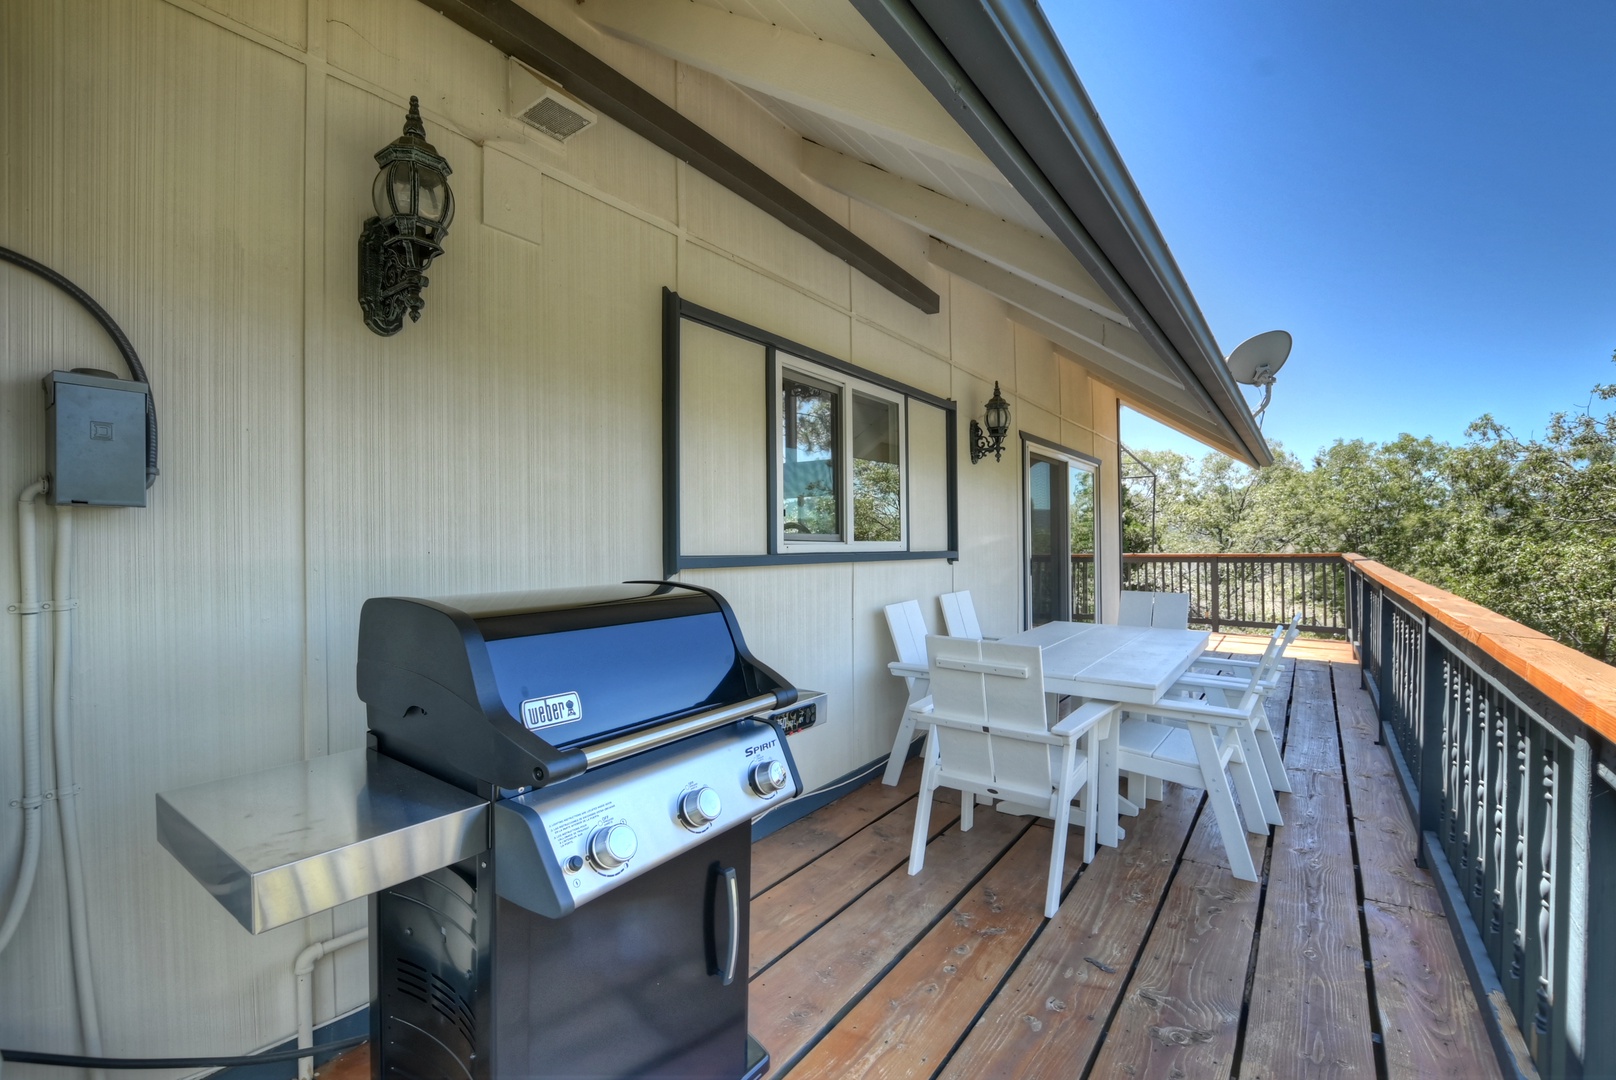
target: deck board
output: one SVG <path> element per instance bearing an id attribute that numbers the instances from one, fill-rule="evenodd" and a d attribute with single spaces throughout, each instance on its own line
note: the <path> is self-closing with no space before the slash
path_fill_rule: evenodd
<path id="1" fill-rule="evenodd" d="M 928 845 L 925 870 L 912 877 L 901 866 L 751 982 L 751 1031 L 772 1054 L 777 1074 L 791 1065 L 912 946 L 1031 825 L 1027 820 L 993 813 L 980 813 L 972 830 L 963 833 L 955 824 Z"/>
<path id="2" fill-rule="evenodd" d="M 1091 1074 L 1098 1077 L 1126 1076 L 1134 1080 L 1222 1080 L 1230 1076 L 1238 1036 L 1248 960 L 1256 927 L 1260 886 L 1234 879 L 1224 866 L 1185 863 L 1175 879 Z"/>
<path id="3" fill-rule="evenodd" d="M 1101 849 L 1092 865 L 1083 872 L 1058 911 L 941 1074 L 951 1080 L 993 1076 L 1030 1078 L 1079 1075 L 1075 1070 L 1090 1059 L 1152 921 L 1201 798 L 1170 786 L 1165 799 L 1132 821 L 1129 836 L 1117 849 Z"/>
<path id="4" fill-rule="evenodd" d="M 1135 818 L 1124 819 L 1128 837 L 1079 871 L 1082 829 L 1074 826 L 1068 841 L 1068 890 L 1054 920 L 1041 918 L 1050 842 L 1049 825 L 979 809 L 973 830 L 959 831 L 957 793 L 938 795 L 924 870 L 912 878 L 905 867 L 918 783 L 918 763 L 911 762 L 897 788 L 870 783 L 754 845 L 751 1030 L 772 1054 L 771 1077 L 863 1077 L 1182 1080 L 1289 1080 L 1296 1077 L 1412 1078 L 1500 1076 L 1430 878 L 1414 864 L 1415 832 L 1349 646 L 1315 640 L 1294 645 L 1267 706 L 1295 791 L 1279 797 L 1286 824 L 1245 840 L 1267 879 L 1262 885 L 1235 882 L 1202 794 L 1170 785 Z M 353 1080 L 369 1074 L 363 1050 L 320 1071 L 325 1080 Z M 1228 654 L 1261 651 L 1262 638 L 1222 635 L 1212 644 Z"/>
<path id="5" fill-rule="evenodd" d="M 864 829 L 877 818 L 895 810 L 915 796 L 920 784 L 920 761 L 917 757 L 907 763 L 897 785 L 890 786 L 877 782 L 867 782 L 841 798 L 753 845 L 751 887 L 754 898 Z"/>

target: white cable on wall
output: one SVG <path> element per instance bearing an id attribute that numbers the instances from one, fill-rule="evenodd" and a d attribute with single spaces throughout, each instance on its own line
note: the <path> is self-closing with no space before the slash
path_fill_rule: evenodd
<path id="1" fill-rule="evenodd" d="M 64 865 L 66 877 L 71 951 L 81 1030 L 86 1056 L 102 1056 L 102 1051 L 91 956 L 80 825 L 73 766 L 71 712 L 72 615 L 73 517 L 70 505 L 56 506 L 56 529 L 53 565 L 54 618 L 53 667 L 53 740 Z M 100 1076 L 100 1070 L 92 1070 L 92 1076 Z"/>
<path id="2" fill-rule="evenodd" d="M 48 489 L 44 480 L 38 480 L 25 487 L 18 499 L 18 566 L 19 600 L 15 610 L 21 620 L 19 690 L 21 711 L 23 792 L 20 803 L 24 818 L 24 837 L 17 878 L 4 918 L 0 923 L 0 951 L 4 950 L 19 926 L 33 889 L 41 848 L 43 800 L 41 773 L 39 660 L 40 656 L 39 591 L 35 500 Z"/>

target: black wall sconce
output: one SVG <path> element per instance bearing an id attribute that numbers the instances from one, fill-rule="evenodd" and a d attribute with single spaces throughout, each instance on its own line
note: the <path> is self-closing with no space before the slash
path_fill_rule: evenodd
<path id="1" fill-rule="evenodd" d="M 989 453 L 993 454 L 996 461 L 1002 460 L 1003 447 L 1010 428 L 1010 404 L 1001 396 L 999 384 L 996 380 L 993 394 L 986 404 L 984 418 L 986 429 L 984 434 L 983 424 L 974 419 L 970 423 L 971 440 L 971 460 L 974 465 Z"/>
<path id="2" fill-rule="evenodd" d="M 372 197 L 377 216 L 366 221 L 359 243 L 359 301 L 367 327 L 380 336 L 390 336 L 400 331 L 405 315 L 418 322 L 425 302 L 420 293 L 429 283 L 424 273 L 434 258 L 442 254 L 442 244 L 454 216 L 454 198 L 446 177 L 452 172 L 447 162 L 426 139 L 417 98 L 412 96 L 402 135 L 375 155 L 380 170 L 373 183 Z"/>

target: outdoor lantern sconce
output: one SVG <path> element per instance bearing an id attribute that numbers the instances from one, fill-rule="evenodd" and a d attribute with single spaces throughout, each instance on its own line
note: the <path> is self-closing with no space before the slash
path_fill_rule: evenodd
<path id="1" fill-rule="evenodd" d="M 997 461 L 1002 460 L 1002 453 L 1010 425 L 1010 411 L 1008 402 L 1001 395 L 999 385 L 996 380 L 993 394 L 986 404 L 984 419 L 986 430 L 984 434 L 983 425 L 973 418 L 970 425 L 971 439 L 971 460 L 973 465 L 991 452 Z"/>
<path id="2" fill-rule="evenodd" d="M 416 97 L 412 96 L 402 135 L 374 155 L 380 169 L 373 183 L 372 196 L 376 214 L 365 223 L 360 240 L 359 299 L 366 325 L 378 335 L 391 336 L 401 330 L 405 314 L 417 322 L 425 305 L 421 293 L 429 281 L 423 274 L 434 258 L 442 254 L 442 243 L 454 215 L 454 198 L 446 179 L 452 169 L 427 140 Z"/>

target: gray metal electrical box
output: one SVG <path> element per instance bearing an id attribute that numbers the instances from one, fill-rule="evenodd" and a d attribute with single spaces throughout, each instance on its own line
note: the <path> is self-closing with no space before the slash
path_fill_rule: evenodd
<path id="1" fill-rule="evenodd" d="M 74 371 L 52 371 L 43 380 L 47 402 L 47 449 L 50 484 L 48 499 L 51 504 L 146 507 L 147 384 L 113 377 Z"/>

